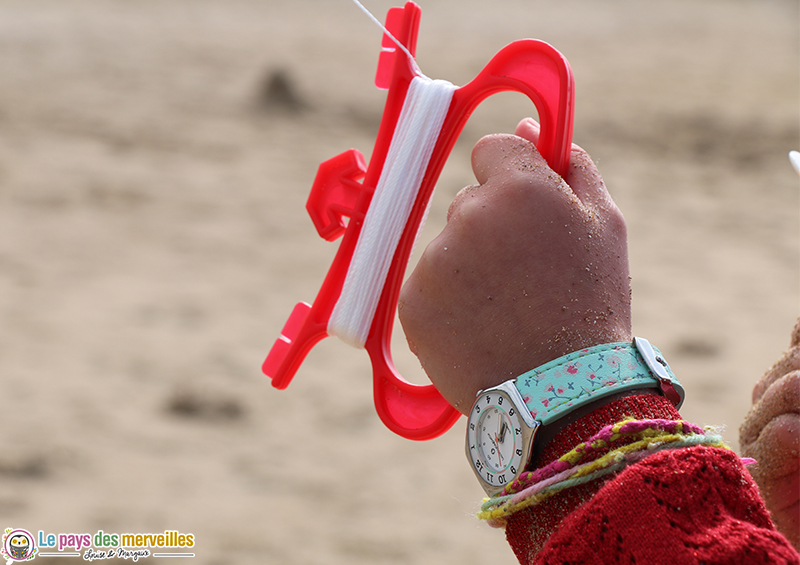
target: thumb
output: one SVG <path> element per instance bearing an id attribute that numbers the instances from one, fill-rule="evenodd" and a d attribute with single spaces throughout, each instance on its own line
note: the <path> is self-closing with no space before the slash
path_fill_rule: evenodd
<path id="1" fill-rule="evenodd" d="M 514 177 L 531 175 L 556 178 L 555 174 L 538 151 L 533 143 L 516 135 L 504 134 L 494 134 L 483 137 L 475 146 L 472 153 L 472 166 L 477 182 L 483 186 L 491 177 L 510 175 Z"/>

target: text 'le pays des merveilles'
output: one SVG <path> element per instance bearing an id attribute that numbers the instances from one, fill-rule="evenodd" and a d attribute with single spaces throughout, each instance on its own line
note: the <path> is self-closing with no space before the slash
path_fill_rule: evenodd
<path id="1" fill-rule="evenodd" d="M 98 548 L 115 548 L 122 547 L 126 548 L 139 547 L 161 548 L 166 547 L 194 547 L 194 536 L 190 533 L 185 534 L 178 531 L 168 530 L 158 534 L 108 533 L 99 530 L 94 535 L 86 533 L 80 534 L 46 534 L 40 529 L 38 535 L 38 544 L 40 548 L 57 547 L 59 551 L 69 548 L 73 548 L 78 551 L 91 546 Z"/>

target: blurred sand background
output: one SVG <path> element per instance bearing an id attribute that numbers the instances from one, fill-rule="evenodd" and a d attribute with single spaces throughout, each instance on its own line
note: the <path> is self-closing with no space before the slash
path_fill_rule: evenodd
<path id="1" fill-rule="evenodd" d="M 56 533 L 157 533 L 168 529 L 195 534 L 196 564 L 515 563 L 502 535 L 472 518 L 482 495 L 462 454 L 463 419 L 442 438 L 422 444 L 401 439 L 382 426 L 373 410 L 368 355 L 329 338 L 316 347 L 287 391 L 274 391 L 259 367 L 296 301 L 312 301 L 337 247 L 318 238 L 303 206 L 319 163 L 353 146 L 370 155 L 385 96 L 372 85 L 381 32 L 347 0 L 74 0 L 3 0 L 0 11 L 0 526 Z M 688 391 L 683 416 L 700 424 L 725 425 L 724 435 L 734 448 L 754 381 L 784 352 L 799 307 L 800 235 L 798 181 L 786 153 L 800 147 L 798 124 L 800 80 L 798 3 L 794 0 L 424 1 L 417 59 L 427 75 L 465 85 L 504 44 L 527 36 L 549 41 L 568 57 L 576 74 L 577 96 L 574 140 L 591 152 L 629 224 L 636 332 L 661 347 Z M 512 129 L 534 107 L 519 95 L 503 94 L 486 101 L 469 123 L 440 180 L 425 238 L 437 233 L 454 192 L 472 182 L 468 152 L 481 135 Z M 398 335 L 395 360 L 409 380 L 426 382 Z M 289 79 L 295 106 L 268 95 L 268 81 L 277 71 Z M 381 20 L 393 1 L 371 0 L 366 3 Z M 47 563 L 76 563 L 76 558 L 58 557 Z"/>

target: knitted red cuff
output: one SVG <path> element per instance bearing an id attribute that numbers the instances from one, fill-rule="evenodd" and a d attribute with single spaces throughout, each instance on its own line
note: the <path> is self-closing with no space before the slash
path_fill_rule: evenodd
<path id="1" fill-rule="evenodd" d="M 735 453 L 727 449 L 699 445 L 692 447 L 657 451 L 646 458 L 622 470 L 602 487 L 590 500 L 566 517 L 530 565 L 608 565 L 618 563 L 661 565 L 799 565 L 800 557 L 786 538 L 776 530 L 756 486 Z"/>
<path id="2" fill-rule="evenodd" d="M 508 520 L 506 528 L 506 537 L 521 564 L 530 563 L 565 517 L 588 501 L 613 475 L 603 479 L 572 488 L 547 499 L 535 506 L 529 507 L 511 516 Z M 568 452 L 580 443 L 597 433 L 604 427 L 628 417 L 639 419 L 680 419 L 679 413 L 666 398 L 658 395 L 635 395 L 621 398 L 603 406 L 565 427 L 547 444 L 531 466 L 532 469 L 544 466 Z M 629 441 L 623 438 L 596 453 L 597 457 Z"/>

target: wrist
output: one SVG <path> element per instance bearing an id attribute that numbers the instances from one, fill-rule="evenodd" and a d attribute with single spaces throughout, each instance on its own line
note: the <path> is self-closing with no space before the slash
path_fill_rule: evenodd
<path id="1" fill-rule="evenodd" d="M 587 404 L 548 425 L 541 426 L 537 432 L 537 441 L 527 470 L 531 471 L 548 464 L 565 453 L 581 440 L 575 438 L 573 424 L 594 413 L 600 415 L 603 408 L 627 397 L 652 396 L 659 397 L 661 396 L 656 389 L 636 389 L 620 392 L 597 400 Z M 577 429 L 583 430 L 586 426 L 577 426 Z M 542 456 L 549 453 L 549 457 Z"/>
<path id="2" fill-rule="evenodd" d="M 475 474 L 486 493 L 493 497 L 512 488 L 534 459 L 537 452 L 571 423 L 607 404 L 640 389 L 660 390 L 674 406 L 679 407 L 683 398 L 683 389 L 658 351 L 645 340 L 637 337 L 632 343 L 610 343 L 575 351 L 481 392 L 477 395 L 469 412 L 467 424 L 466 453 Z M 543 438 L 538 435 L 543 429 L 545 434 Z"/>
<path id="3" fill-rule="evenodd" d="M 500 350 L 484 356 L 479 362 L 471 359 L 468 363 L 457 365 L 461 373 L 456 383 L 452 377 L 445 380 L 451 385 L 444 390 L 448 391 L 455 390 L 456 394 L 444 395 L 457 410 L 467 415 L 474 399 L 480 392 L 523 374 L 533 367 L 539 367 L 577 351 L 612 343 L 631 343 L 633 339 L 629 325 L 624 323 L 603 325 L 602 328 L 587 329 L 587 323 L 583 322 L 576 328 L 564 324 L 534 345 L 529 345 L 530 341 L 523 337 L 519 339 L 520 345 L 517 351 L 509 353 Z M 520 331 L 520 336 L 536 334 L 545 335 L 538 328 L 535 332 Z M 432 381 L 439 387 L 440 380 L 432 376 Z"/>
<path id="4" fill-rule="evenodd" d="M 636 336 L 632 341 L 606 343 L 576 350 L 521 374 L 513 383 L 524 399 L 526 408 L 543 427 L 576 420 L 575 412 L 586 414 L 596 407 L 608 402 L 608 397 L 639 389 L 649 389 L 660 390 L 677 408 L 683 403 L 683 389 L 670 369 L 660 352 L 645 339 Z"/>

